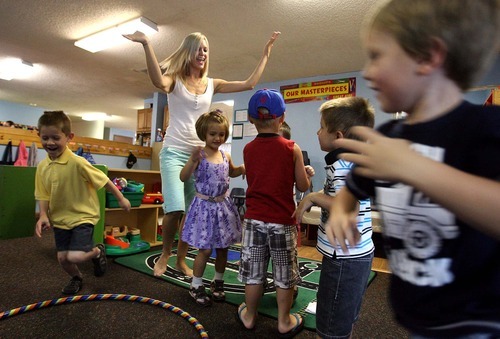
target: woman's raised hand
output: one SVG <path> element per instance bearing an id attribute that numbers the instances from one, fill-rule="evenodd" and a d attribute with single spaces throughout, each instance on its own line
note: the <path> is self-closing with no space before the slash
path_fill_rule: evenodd
<path id="1" fill-rule="evenodd" d="M 267 43 L 264 49 L 264 56 L 265 54 L 268 58 L 269 57 L 271 50 L 275 41 L 281 33 L 282 32 L 276 31 L 275 31 Z"/>
<path id="2" fill-rule="evenodd" d="M 140 44 L 147 45 L 149 43 L 147 36 L 143 33 L 139 31 L 134 32 L 136 33 L 130 34 L 123 34 L 124 37 L 132 41 L 142 43 Z"/>

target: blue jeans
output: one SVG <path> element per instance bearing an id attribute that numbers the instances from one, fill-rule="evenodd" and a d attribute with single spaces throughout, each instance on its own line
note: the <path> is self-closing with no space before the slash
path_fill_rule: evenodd
<path id="1" fill-rule="evenodd" d="M 318 335 L 322 338 L 348 338 L 352 331 L 353 324 L 357 320 L 361 306 L 363 297 L 371 270 L 373 253 L 359 258 L 344 259 L 330 258 L 326 256 L 323 257 L 318 291 L 317 294 L 316 329 Z"/>

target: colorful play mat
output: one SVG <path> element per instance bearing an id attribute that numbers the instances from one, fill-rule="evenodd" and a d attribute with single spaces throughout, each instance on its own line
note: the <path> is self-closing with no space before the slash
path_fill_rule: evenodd
<path id="1" fill-rule="evenodd" d="M 302 281 L 299 285 L 299 293 L 292 307 L 291 313 L 300 313 L 304 319 L 304 327 L 310 330 L 315 330 L 316 326 L 316 319 L 315 315 L 306 311 L 316 300 L 316 295 L 322 262 L 308 259 L 299 258 L 299 269 Z M 226 296 L 226 301 L 237 306 L 244 301 L 244 285 L 237 279 L 240 250 L 239 246 L 231 246 L 228 255 L 228 261 L 224 277 L 224 285 Z M 148 252 L 122 257 L 116 258 L 114 262 L 146 274 L 153 276 L 153 268 L 162 251 L 150 251 Z M 259 313 L 275 318 L 277 318 L 277 313 L 276 294 L 271 271 L 271 265 L 268 268 L 268 285 L 259 308 Z M 188 289 L 190 285 L 190 278 L 186 277 L 178 271 L 174 269 L 176 258 L 174 249 L 173 254 L 169 259 L 167 272 L 160 277 L 167 281 Z M 213 252 L 205 270 L 205 277 L 203 280 L 205 287 L 209 290 L 211 280 L 215 273 L 214 267 L 215 259 L 215 254 Z M 191 268 L 197 252 L 195 248 L 190 248 L 186 261 Z M 368 280 L 368 284 L 375 278 L 376 272 L 372 271 Z"/>

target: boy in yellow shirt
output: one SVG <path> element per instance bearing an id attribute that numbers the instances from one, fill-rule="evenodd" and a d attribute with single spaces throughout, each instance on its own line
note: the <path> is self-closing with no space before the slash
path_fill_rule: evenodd
<path id="1" fill-rule="evenodd" d="M 75 136 L 71 131 L 71 122 L 68 116 L 62 111 L 47 111 L 39 118 L 38 125 L 40 140 L 48 156 L 37 165 L 35 185 L 35 197 L 39 204 L 40 215 L 36 225 L 36 233 L 37 237 L 42 237 L 42 229 L 53 227 L 57 251 L 57 258 L 63 269 L 72 277 L 70 281 L 62 290 L 62 294 L 75 294 L 79 292 L 82 286 L 82 274 L 77 265 L 92 258 L 94 265 L 94 276 L 101 276 L 105 273 L 107 266 L 105 248 L 103 244 L 94 245 L 92 240 L 94 225 L 100 220 L 100 211 L 97 190 L 104 187 L 114 195 L 122 209 L 129 211 L 131 207 L 130 203 L 103 172 L 93 166 L 85 159 L 74 154 L 66 145 Z"/>

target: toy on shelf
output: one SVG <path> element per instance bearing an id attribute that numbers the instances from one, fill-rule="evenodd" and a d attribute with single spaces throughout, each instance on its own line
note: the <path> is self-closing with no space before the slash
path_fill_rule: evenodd
<path id="1" fill-rule="evenodd" d="M 105 244 L 119 247 L 122 249 L 126 249 L 130 247 L 130 244 L 128 238 L 127 239 L 128 227 L 126 226 L 120 227 L 116 227 L 106 226 L 105 235 Z"/>
<path id="2" fill-rule="evenodd" d="M 144 185 L 143 183 L 139 183 L 135 181 L 129 179 L 128 181 L 127 179 L 127 184 L 125 188 L 124 186 L 124 191 L 127 192 L 144 192 Z"/>
<path id="3" fill-rule="evenodd" d="M 143 198 L 142 199 L 142 203 L 145 204 L 162 204 L 164 201 L 161 191 L 156 193 L 145 193 Z"/>
<path id="4" fill-rule="evenodd" d="M 113 184 L 117 187 L 118 190 L 122 191 L 127 185 L 128 184 L 126 179 L 124 178 L 119 178 L 117 177 L 112 180 Z"/>
<path id="5" fill-rule="evenodd" d="M 104 233 L 105 240 L 106 254 L 110 256 L 117 256 L 137 253 L 149 250 L 150 246 L 148 242 L 142 240 L 140 234 L 140 229 L 134 228 L 129 228 L 126 226 L 119 227 L 113 226 L 105 226 L 105 235 Z"/>

